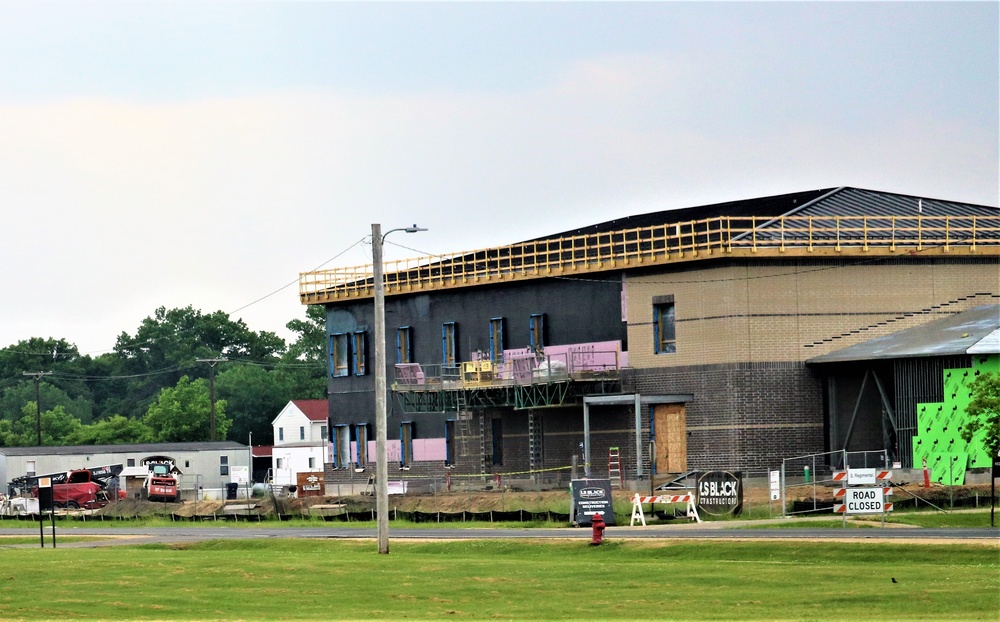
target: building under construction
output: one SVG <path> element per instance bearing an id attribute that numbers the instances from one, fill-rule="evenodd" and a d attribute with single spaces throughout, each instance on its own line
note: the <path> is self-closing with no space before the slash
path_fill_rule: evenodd
<path id="1" fill-rule="evenodd" d="M 502 473 L 565 481 L 575 456 L 591 474 L 629 481 L 659 481 L 693 469 L 765 469 L 778 467 L 784 457 L 834 450 L 884 450 L 905 468 L 913 466 L 918 404 L 943 400 L 943 370 L 973 367 L 972 347 L 988 363 L 1000 352 L 986 337 L 999 327 L 1000 212 L 999 208 L 852 188 L 833 188 L 632 216 L 507 246 L 385 263 L 389 465 L 407 477 Z M 300 280 L 300 301 L 326 307 L 330 433 L 336 459 L 328 468 L 327 480 L 352 480 L 373 470 L 375 402 L 371 347 L 374 336 L 373 271 L 370 265 L 303 273 Z M 914 330 L 979 308 L 971 333 L 952 342 L 947 332 L 926 348 L 902 348 L 897 359 L 870 353 L 838 358 L 835 353 Z"/>

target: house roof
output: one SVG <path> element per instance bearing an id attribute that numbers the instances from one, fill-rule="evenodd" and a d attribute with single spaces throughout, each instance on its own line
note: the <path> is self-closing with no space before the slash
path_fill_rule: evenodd
<path id="1" fill-rule="evenodd" d="M 839 216 L 942 216 L 1000 216 L 1000 208 L 850 187 L 822 189 L 654 212 L 623 217 L 560 233 L 545 236 L 539 240 L 688 222 L 721 217 L 745 218 L 752 217 L 762 218 L 786 216 L 834 217 Z"/>
<path id="2" fill-rule="evenodd" d="M 566 270 L 577 272 L 620 271 L 619 256 L 625 263 L 650 253 L 649 265 L 676 260 L 714 259 L 725 255 L 698 251 L 720 249 L 745 253 L 764 253 L 770 256 L 813 256 L 814 249 L 842 251 L 842 246 L 888 256 L 896 252 L 896 244 L 908 247 L 938 246 L 975 247 L 978 243 L 994 254 L 1000 240 L 1000 208 L 850 187 L 829 188 L 627 216 L 516 243 L 446 256 L 439 255 L 415 258 L 396 265 L 401 269 L 385 274 L 386 295 L 405 294 L 414 290 L 486 286 L 500 281 L 511 282 Z M 299 299 L 306 304 L 327 304 L 375 296 L 370 265 L 303 273 Z M 694 250 L 685 258 L 686 249 Z"/>
<path id="3" fill-rule="evenodd" d="M 324 422 L 328 420 L 329 414 L 329 404 L 327 400 L 319 399 L 312 399 L 308 400 L 292 400 L 292 403 L 310 420 Z"/>
<path id="4" fill-rule="evenodd" d="M 257 446 L 254 446 L 251 448 L 252 456 L 256 458 L 271 457 L 273 450 L 273 446 L 270 445 L 266 446 L 261 445 Z"/>
<path id="5" fill-rule="evenodd" d="M 887 359 L 945 356 L 968 354 L 1000 354 L 1000 341 L 994 341 L 990 348 L 991 338 L 1000 327 L 1000 303 L 978 307 L 916 326 L 806 360 L 810 364 L 819 364 Z"/>
<path id="6" fill-rule="evenodd" d="M 214 442 L 166 443 L 125 444 L 117 445 L 90 445 L 27 447 L 0 447 L 0 454 L 11 456 L 67 455 L 78 455 L 108 453 L 132 453 L 167 454 L 180 452 L 237 450 L 241 449 L 245 450 L 246 446 L 236 442 L 224 441 Z"/>

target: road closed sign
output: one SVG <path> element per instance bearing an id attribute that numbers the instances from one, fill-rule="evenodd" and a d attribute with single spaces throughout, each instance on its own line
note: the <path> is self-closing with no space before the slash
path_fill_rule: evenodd
<path id="1" fill-rule="evenodd" d="M 882 514 L 885 510 L 884 492 L 882 488 L 849 488 L 845 490 L 844 499 L 844 508 L 849 515 L 860 514 Z"/>

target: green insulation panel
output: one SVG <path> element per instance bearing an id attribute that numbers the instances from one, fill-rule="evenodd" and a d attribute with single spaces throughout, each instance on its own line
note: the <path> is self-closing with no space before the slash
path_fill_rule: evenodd
<path id="1" fill-rule="evenodd" d="M 939 403 L 921 403 L 917 405 L 918 434 L 912 438 L 914 467 L 919 468 L 925 458 L 933 481 L 947 485 L 960 485 L 964 483 L 966 468 L 990 468 L 991 463 L 980 436 L 973 438 L 971 443 L 966 443 L 961 436 L 961 431 L 968 420 L 966 409 L 971 400 L 971 392 L 968 385 L 981 374 L 1000 372 L 1000 355 L 976 355 L 971 369 L 945 369 L 943 375 L 944 401 Z"/>

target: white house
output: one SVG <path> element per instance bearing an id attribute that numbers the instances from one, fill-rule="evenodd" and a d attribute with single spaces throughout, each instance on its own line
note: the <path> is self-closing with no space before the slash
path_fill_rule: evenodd
<path id="1" fill-rule="evenodd" d="M 324 399 L 313 400 L 291 400 L 282 410 L 272 422 L 274 434 L 274 445 L 272 451 L 273 484 L 283 486 L 297 484 L 297 473 L 323 471 L 325 463 L 332 462 L 332 446 L 329 439 L 328 424 L 328 401 Z"/>

